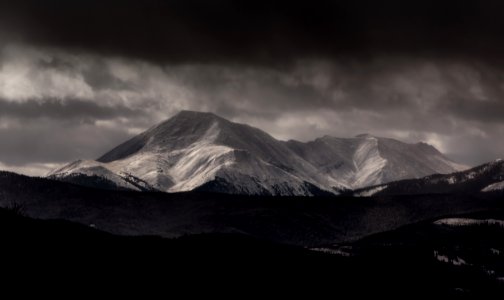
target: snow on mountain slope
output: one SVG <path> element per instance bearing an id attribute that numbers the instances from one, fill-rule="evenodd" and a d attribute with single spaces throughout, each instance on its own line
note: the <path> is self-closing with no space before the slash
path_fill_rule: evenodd
<path id="1" fill-rule="evenodd" d="M 118 174 L 115 173 L 111 170 L 105 165 L 96 161 L 88 160 L 84 161 L 79 159 L 78 161 L 74 162 L 56 170 L 51 173 L 57 176 L 55 177 L 65 177 L 74 175 L 78 174 L 91 176 L 95 175 L 110 181 L 119 187 L 135 190 L 140 190 L 140 189 L 131 184 Z"/>
<path id="2" fill-rule="evenodd" d="M 379 185 L 374 187 L 365 189 L 362 191 L 354 194 L 354 196 L 359 197 L 370 197 L 374 195 L 387 188 L 387 185 Z"/>
<path id="3" fill-rule="evenodd" d="M 287 142 L 293 151 L 318 168 L 324 176 L 337 180 L 342 184 L 354 189 L 409 178 L 418 178 L 437 173 L 450 173 L 466 168 L 451 161 L 433 147 L 424 143 L 410 144 L 391 139 L 376 137 L 366 134 L 351 138 L 338 138 L 326 136 L 307 143 L 292 141 Z"/>
<path id="4" fill-rule="evenodd" d="M 432 146 L 425 143 L 408 144 L 400 142 L 396 140 L 387 138 L 379 138 L 378 150 L 387 161 L 387 165 L 384 169 L 382 182 L 387 182 L 410 178 L 420 178 L 432 174 L 446 174 L 467 169 L 467 167 L 453 162 L 448 159 L 440 152 Z"/>
<path id="5" fill-rule="evenodd" d="M 482 192 L 499 191 L 500 191 L 504 190 L 504 181 L 502 181 L 500 182 L 494 183 L 489 185 L 482 189 Z"/>
<path id="6" fill-rule="evenodd" d="M 353 157 L 353 161 L 355 165 L 356 172 L 351 186 L 356 187 L 367 186 L 382 182 L 383 169 L 387 164 L 387 160 L 381 156 L 378 147 L 378 139 L 371 136 L 362 137 Z"/>
<path id="7" fill-rule="evenodd" d="M 52 177 L 63 178 L 70 173 L 92 174 L 91 167 L 100 166 L 114 174 L 127 174 L 141 179 L 158 190 L 170 192 L 189 191 L 213 181 L 218 178 L 232 184 L 237 192 L 256 193 L 276 195 L 313 195 L 312 187 L 331 192 L 336 188 L 341 188 L 336 182 L 327 180 L 319 175 L 317 169 L 302 160 L 283 143 L 276 140 L 261 130 L 245 125 L 233 123 L 212 114 L 183 111 L 167 121 L 146 131 L 112 150 L 101 157 L 96 162 L 78 161 L 51 173 Z M 105 174 L 116 182 L 118 178 Z"/>
<path id="8" fill-rule="evenodd" d="M 210 113 L 184 111 L 118 146 L 94 161 L 77 161 L 52 172 L 49 176 L 62 179 L 73 174 L 96 175 L 107 179 L 121 187 L 133 189 L 153 189 L 170 192 L 187 191 L 197 189 L 234 193 L 280 195 L 309 195 L 335 193 L 343 190 L 377 184 L 398 179 L 419 177 L 434 173 L 456 171 L 456 166 L 431 146 L 406 144 L 393 140 L 364 135 L 351 139 L 340 139 L 327 136 L 308 143 L 278 141 L 265 132 L 247 125 L 234 123 Z"/>

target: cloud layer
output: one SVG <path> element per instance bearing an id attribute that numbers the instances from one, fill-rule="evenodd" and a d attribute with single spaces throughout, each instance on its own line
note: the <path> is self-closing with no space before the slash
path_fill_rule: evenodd
<path id="1" fill-rule="evenodd" d="M 95 158 L 124 140 L 183 109 L 214 112 L 227 118 L 259 127 L 282 139 L 308 140 L 326 134 L 345 137 L 365 132 L 413 142 L 426 141 L 464 163 L 475 164 L 503 156 L 504 150 L 504 55 L 504 2 L 497 0 L 383 0 L 240 1 L 226 0 L 114 0 L 106 1 L 28 0 L 0 1 L 0 167 L 32 174 L 40 174 L 58 164 L 80 158 Z"/>
<path id="2" fill-rule="evenodd" d="M 214 112 L 224 117 L 256 126 L 281 139 L 309 140 L 326 134 L 347 137 L 365 132 L 412 142 L 426 141 L 464 163 L 477 164 L 502 156 L 504 152 L 504 142 L 501 138 L 504 133 L 504 74 L 502 68 L 478 60 L 436 59 L 418 56 L 378 55 L 366 60 L 354 57 L 323 59 L 304 58 L 282 66 L 221 63 L 155 63 L 140 59 L 21 44 L 3 45 L 0 57 L 0 159 L 3 168 L 34 174 L 41 174 L 58 164 L 81 158 L 95 158 L 119 143 L 183 109 Z"/>

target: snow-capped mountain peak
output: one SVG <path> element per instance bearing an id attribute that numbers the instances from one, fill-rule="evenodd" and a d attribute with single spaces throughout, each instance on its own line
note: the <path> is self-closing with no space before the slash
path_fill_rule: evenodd
<path id="1" fill-rule="evenodd" d="M 419 177 L 435 173 L 448 173 L 456 170 L 456 165 L 437 151 L 430 150 L 421 145 L 403 143 L 395 140 L 375 137 L 367 134 L 351 138 L 336 138 L 327 136 L 305 143 L 291 140 L 287 142 L 277 140 L 262 130 L 243 124 L 234 123 L 211 113 L 182 111 L 171 118 L 145 131 L 113 149 L 94 161 L 77 161 L 52 172 L 50 176 L 63 179 L 73 174 L 94 175 L 102 177 L 124 188 L 141 189 L 148 185 L 149 189 L 172 192 L 187 191 L 195 189 L 233 193 L 283 195 L 308 195 L 336 193 L 342 190 L 382 183 L 398 179 Z M 142 181 L 141 188 L 136 185 Z"/>

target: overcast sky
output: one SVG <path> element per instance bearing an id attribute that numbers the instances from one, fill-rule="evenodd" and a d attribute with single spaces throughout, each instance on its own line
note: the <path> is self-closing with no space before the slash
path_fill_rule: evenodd
<path id="1" fill-rule="evenodd" d="M 55 166 L 81 158 L 88 159 L 96 158 L 119 143 L 184 109 L 213 112 L 226 118 L 258 127 L 280 139 L 310 140 L 326 134 L 341 137 L 350 137 L 364 132 L 411 142 L 426 141 L 459 162 L 474 165 L 504 156 L 504 4 L 500 1 L 398 1 L 253 1 L 237 4 L 232 1 L 150 1 L 105 1 L 19 0 L 14 3 L 0 1 L 0 168 L 35 175 L 42 175 Z"/>

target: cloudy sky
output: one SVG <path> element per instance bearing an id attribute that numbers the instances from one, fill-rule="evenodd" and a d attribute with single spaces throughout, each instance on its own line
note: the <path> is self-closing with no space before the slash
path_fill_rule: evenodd
<path id="1" fill-rule="evenodd" d="M 310 140 L 326 134 L 348 138 L 363 132 L 410 142 L 427 141 L 459 162 L 474 165 L 504 156 L 504 3 L 500 1 L 430 1 L 361 1 L 242 1 L 219 0 L 209 1 L 116 0 L 108 1 L 19 0 L 14 3 L 0 0 L 0 168 L 39 176 L 60 164 L 81 158 L 96 158 L 117 144 L 184 109 L 213 112 L 229 119 L 258 127 L 281 139 Z"/>

